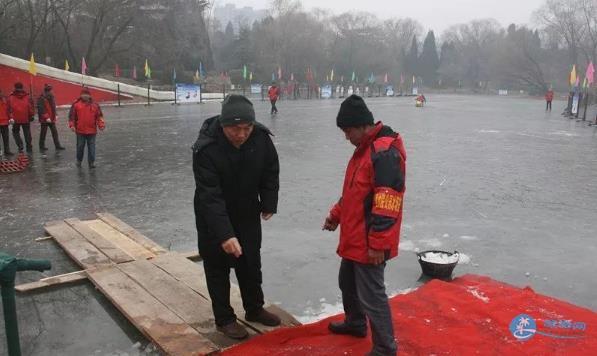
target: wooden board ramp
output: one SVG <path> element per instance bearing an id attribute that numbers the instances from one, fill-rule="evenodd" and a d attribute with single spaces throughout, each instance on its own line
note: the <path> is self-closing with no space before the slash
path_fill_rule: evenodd
<path id="1" fill-rule="evenodd" d="M 108 213 L 101 213 L 96 220 L 83 221 L 76 219 L 67 219 L 46 224 L 45 230 L 83 270 L 65 275 L 44 278 L 39 281 L 17 286 L 17 290 L 23 292 L 63 283 L 71 283 L 88 278 L 126 318 L 163 352 L 169 355 L 199 355 L 213 353 L 238 343 L 216 331 L 203 266 L 190 260 L 199 257 L 194 253 L 184 253 L 170 252 L 116 217 Z M 231 283 L 231 303 L 241 323 L 246 324 L 250 337 L 276 329 L 245 320 L 239 287 Z M 292 315 L 272 304 L 265 308 L 281 317 L 283 326 L 301 325 Z"/>

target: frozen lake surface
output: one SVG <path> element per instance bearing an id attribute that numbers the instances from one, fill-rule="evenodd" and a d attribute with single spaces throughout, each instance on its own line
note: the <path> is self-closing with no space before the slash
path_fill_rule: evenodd
<path id="1" fill-rule="evenodd" d="M 543 100 L 477 96 L 428 95 L 428 105 L 421 110 L 414 107 L 414 98 L 372 98 L 367 101 L 375 117 L 402 133 L 408 151 L 407 182 L 400 256 L 388 263 L 386 281 L 391 295 L 419 287 L 420 269 L 414 252 L 433 249 L 461 252 L 461 261 L 454 274 L 477 273 L 520 286 L 530 285 L 535 290 L 597 311 L 597 279 L 593 268 L 597 251 L 597 128 L 559 116 L 565 103 L 555 101 L 553 113 L 545 113 Z M 219 112 L 219 103 L 174 106 L 166 104 L 104 109 L 108 130 L 97 138 L 98 168 L 92 173 L 85 167 L 79 171 L 74 166 L 75 136 L 65 127 L 65 113 L 61 111 L 60 134 L 67 151 L 56 155 L 52 147 L 45 157 L 38 152 L 36 140 L 32 167 L 22 175 L 0 176 L 0 249 L 20 256 L 52 259 L 54 275 L 78 269 L 53 242 L 34 242 L 35 238 L 43 235 L 43 223 L 68 217 L 93 218 L 95 212 L 109 211 L 162 245 L 178 251 L 197 249 L 192 204 L 194 183 L 191 166 L 191 146 L 204 119 Z M 263 265 L 265 296 L 306 322 L 339 311 L 337 233 L 321 232 L 321 223 L 341 190 L 344 169 L 353 149 L 334 123 L 340 100 L 281 101 L 277 117 L 269 117 L 269 104 L 255 100 L 257 119 L 272 129 L 281 160 L 281 196 L 278 216 L 264 224 Z M 22 343 L 25 354 L 94 355 L 126 350 L 143 337 L 88 283 L 17 298 Z M 30 272 L 20 274 L 18 283 L 37 279 L 41 274 Z M 39 135 L 39 126 L 34 127 L 34 141 Z M 0 354 L 6 353 L 1 342 Z"/>

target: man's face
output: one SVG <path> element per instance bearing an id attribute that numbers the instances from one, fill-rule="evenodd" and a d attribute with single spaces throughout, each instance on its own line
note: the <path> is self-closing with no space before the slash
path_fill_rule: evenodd
<path id="1" fill-rule="evenodd" d="M 228 140 L 234 147 L 239 148 L 247 141 L 251 134 L 255 126 L 251 123 L 243 123 L 245 124 L 240 124 L 228 126 L 223 126 L 223 131 L 225 135 Z"/>
<path id="2" fill-rule="evenodd" d="M 81 94 L 81 96 L 80 96 L 82 100 L 88 102 L 90 99 L 90 95 L 85 93 L 86 94 Z"/>
<path id="3" fill-rule="evenodd" d="M 365 135 L 366 131 L 366 127 L 346 127 L 341 129 L 344 132 L 346 139 L 350 141 L 354 146 L 358 146 L 362 140 Z"/>

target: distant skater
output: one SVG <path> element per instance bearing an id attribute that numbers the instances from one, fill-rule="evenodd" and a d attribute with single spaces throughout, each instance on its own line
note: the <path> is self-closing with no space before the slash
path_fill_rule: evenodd
<path id="1" fill-rule="evenodd" d="M 276 106 L 276 103 L 279 98 L 280 94 L 280 90 L 278 86 L 277 86 L 275 82 L 274 81 L 268 91 L 268 96 L 270 100 L 271 106 L 271 114 L 273 115 L 278 113 L 278 110 Z"/>
<path id="2" fill-rule="evenodd" d="M 554 96 L 554 92 L 552 88 L 551 88 L 546 92 L 545 96 L 546 104 L 546 111 L 547 111 L 551 112 L 552 108 L 552 103 Z"/>

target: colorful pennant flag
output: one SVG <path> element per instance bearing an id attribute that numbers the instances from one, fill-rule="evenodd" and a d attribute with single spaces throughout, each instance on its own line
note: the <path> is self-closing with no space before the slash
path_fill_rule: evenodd
<path id="1" fill-rule="evenodd" d="M 243 67 L 243 79 L 246 80 L 247 78 L 248 73 L 247 72 L 247 67 L 245 64 Z"/>
<path id="2" fill-rule="evenodd" d="M 205 69 L 202 63 L 203 62 L 200 62 L 199 71 L 201 78 L 204 78 L 204 80 L 207 76 Z"/>
<path id="3" fill-rule="evenodd" d="M 33 75 L 34 77 L 37 73 L 37 70 L 35 61 L 33 53 L 32 53 L 30 58 L 29 69 L 29 73 Z"/>
<path id="4" fill-rule="evenodd" d="M 280 66 L 278 68 L 278 80 L 281 80 L 282 78 L 282 70 Z"/>
<path id="5" fill-rule="evenodd" d="M 177 77 L 176 70 L 177 69 L 173 68 L 173 74 L 172 76 L 173 82 L 176 82 Z"/>
<path id="6" fill-rule="evenodd" d="M 294 81 L 294 75 L 292 72 L 291 75 L 290 80 L 293 81 Z"/>
<path id="7" fill-rule="evenodd" d="M 194 74 L 193 78 L 195 81 L 199 81 L 200 79 L 200 75 L 199 70 L 196 70 L 195 74 Z"/>
<path id="8" fill-rule="evenodd" d="M 384 84 L 387 84 L 388 82 L 388 74 L 386 71 L 384 78 Z"/>
<path id="9" fill-rule="evenodd" d="M 86 76 L 88 68 L 86 61 L 85 62 L 85 57 L 82 57 L 81 70 L 81 74 Z"/>
<path id="10" fill-rule="evenodd" d="M 64 69 L 65 71 L 69 71 L 70 69 L 69 63 L 68 60 L 65 60 L 65 65 Z"/>
<path id="11" fill-rule="evenodd" d="M 594 82 L 594 75 L 595 71 L 594 66 L 592 60 L 587 67 L 586 73 L 585 76 L 587 80 L 588 84 L 588 86 L 592 85 Z"/>
<path id="12" fill-rule="evenodd" d="M 333 83 L 334 79 L 334 69 L 332 69 L 330 75 L 330 81 L 332 81 Z"/>
<path id="13" fill-rule="evenodd" d="M 121 70 L 118 64 L 115 64 L 114 73 L 114 77 L 118 78 L 119 77 L 121 76 Z"/>
<path id="14" fill-rule="evenodd" d="M 353 70 L 352 75 L 351 81 L 353 81 L 354 82 L 356 78 L 356 74 Z"/>
<path id="15" fill-rule="evenodd" d="M 151 69 L 148 63 L 148 61 L 146 58 L 144 69 L 144 74 L 146 78 L 147 79 L 151 79 Z"/>
<path id="16" fill-rule="evenodd" d="M 570 74 L 569 79 L 570 86 L 575 86 L 575 85 L 577 81 L 576 67 L 574 64 Z"/>
<path id="17" fill-rule="evenodd" d="M 249 75 L 249 81 L 252 81 L 253 79 L 253 72 L 251 71 Z"/>
<path id="18" fill-rule="evenodd" d="M 132 74 L 132 79 L 137 80 L 137 72 L 136 65 L 133 65 Z"/>

